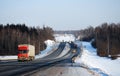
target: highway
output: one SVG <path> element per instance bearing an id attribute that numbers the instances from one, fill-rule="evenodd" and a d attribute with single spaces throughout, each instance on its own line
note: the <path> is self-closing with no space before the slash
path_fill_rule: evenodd
<path id="1" fill-rule="evenodd" d="M 4 62 L 0 62 L 0 76 L 45 76 L 49 76 L 49 73 L 48 73 L 45 75 L 43 74 L 46 73 L 46 71 L 46 70 L 51 69 L 50 71 L 47 71 L 48 72 L 49 72 L 52 71 L 53 74 L 50 75 L 53 76 L 58 76 L 56 75 L 55 75 L 52 70 L 54 70 L 54 69 L 62 66 L 63 67 L 65 67 L 61 69 L 63 69 L 62 72 L 66 69 L 66 66 L 71 66 L 69 67 L 73 66 L 72 59 L 72 58 L 76 56 L 80 53 L 80 49 L 79 48 L 75 48 L 73 44 L 74 43 L 69 43 L 70 47 L 71 46 L 69 51 L 63 56 L 61 57 L 57 57 L 61 54 L 65 47 L 67 43 L 65 42 L 61 42 L 57 50 L 56 50 L 52 53 L 42 58 L 31 61 L 20 62 L 16 61 Z M 75 54 L 74 52 L 73 54 L 73 50 L 76 50 Z M 80 66 L 81 65 L 77 65 L 79 68 Z M 65 75 L 67 74 L 63 75 L 63 76 L 67 76 Z M 89 73 L 88 76 L 90 76 Z M 76 68 L 76 64 L 75 66 Z M 58 72 L 60 72 L 59 70 Z M 85 73 L 86 75 L 86 72 Z"/>

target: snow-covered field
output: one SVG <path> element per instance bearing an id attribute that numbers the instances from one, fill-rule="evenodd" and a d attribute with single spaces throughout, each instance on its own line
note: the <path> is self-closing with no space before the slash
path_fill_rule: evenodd
<path id="1" fill-rule="evenodd" d="M 83 47 L 83 51 L 81 57 L 76 59 L 75 61 L 76 63 L 80 63 L 82 65 L 95 72 L 99 73 L 100 76 L 120 76 L 120 70 L 119 72 L 120 64 L 120 59 L 112 60 L 110 58 L 102 57 L 97 56 L 96 51 L 97 50 L 93 48 L 89 42 L 82 42 Z M 80 41 L 75 42 L 79 45 L 80 45 Z"/>
<path id="2" fill-rule="evenodd" d="M 58 42 L 68 42 L 75 41 L 75 39 L 74 35 L 70 34 L 55 34 L 54 37 L 55 37 L 55 41 Z"/>

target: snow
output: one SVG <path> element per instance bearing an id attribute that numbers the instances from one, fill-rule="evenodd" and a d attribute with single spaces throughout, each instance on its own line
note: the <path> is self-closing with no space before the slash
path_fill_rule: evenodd
<path id="1" fill-rule="evenodd" d="M 105 57 L 101 57 L 97 56 L 96 52 L 96 48 L 95 50 L 91 45 L 90 42 L 79 42 L 77 40 L 76 45 L 77 43 L 79 47 L 81 43 L 82 43 L 83 47 L 83 51 L 81 57 L 76 59 L 75 61 L 76 63 L 80 63 L 81 65 L 85 64 L 83 65 L 86 66 L 91 70 L 100 74 L 100 76 L 119 76 L 120 74 L 119 68 L 120 66 L 120 59 L 112 60 L 109 58 Z"/>
<path id="2" fill-rule="evenodd" d="M 54 41 L 50 40 L 46 40 L 45 43 L 47 46 L 47 48 L 39 53 L 39 54 L 35 56 L 35 59 L 41 58 L 48 55 L 54 51 L 58 48 L 59 43 L 55 43 Z"/>
<path id="3" fill-rule="evenodd" d="M 67 42 L 75 41 L 75 36 L 72 34 L 55 34 L 54 37 L 55 37 L 55 41 L 58 42 L 64 42 L 62 41 Z"/>
<path id="4" fill-rule="evenodd" d="M 10 59 L 14 60 L 17 59 L 17 56 L 0 56 L 0 60 L 12 60 Z"/>

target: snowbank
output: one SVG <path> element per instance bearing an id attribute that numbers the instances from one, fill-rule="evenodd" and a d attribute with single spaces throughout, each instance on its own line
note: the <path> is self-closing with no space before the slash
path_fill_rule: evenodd
<path id="1" fill-rule="evenodd" d="M 59 44 L 54 42 L 55 41 L 50 40 L 46 40 L 45 43 L 47 46 L 47 48 L 39 53 L 39 54 L 35 56 L 35 59 L 41 58 L 48 55 L 49 54 L 57 49 Z"/>
<path id="2" fill-rule="evenodd" d="M 44 43 L 48 46 L 52 46 L 56 43 L 52 40 L 46 40 Z"/>
<path id="3" fill-rule="evenodd" d="M 67 42 L 75 41 L 75 39 L 74 35 L 70 34 L 57 34 L 53 35 L 55 36 L 55 41 L 58 42 L 64 42 L 62 41 Z"/>
<path id="4" fill-rule="evenodd" d="M 74 61 L 77 63 L 83 64 L 88 67 L 92 70 L 98 73 L 102 76 L 109 76 L 107 75 L 114 76 L 119 76 L 120 74 L 119 68 L 120 66 L 120 59 L 112 60 L 108 58 L 104 57 L 100 57 L 96 55 L 96 49 L 92 48 L 91 44 L 87 42 L 82 42 L 83 48 L 84 46 L 81 58 L 78 58 Z M 80 45 L 80 42 L 76 42 L 76 43 Z M 102 73 L 101 71 L 102 69 Z"/>
<path id="5" fill-rule="evenodd" d="M 15 60 L 17 59 L 17 56 L 0 56 L 0 60 L 12 60 L 10 59 Z"/>

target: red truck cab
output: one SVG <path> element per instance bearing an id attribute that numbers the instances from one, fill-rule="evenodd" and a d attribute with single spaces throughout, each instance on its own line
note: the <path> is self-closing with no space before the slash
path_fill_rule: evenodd
<path id="1" fill-rule="evenodd" d="M 27 60 L 28 58 L 28 47 L 24 45 L 22 46 L 18 46 L 18 60 Z"/>

